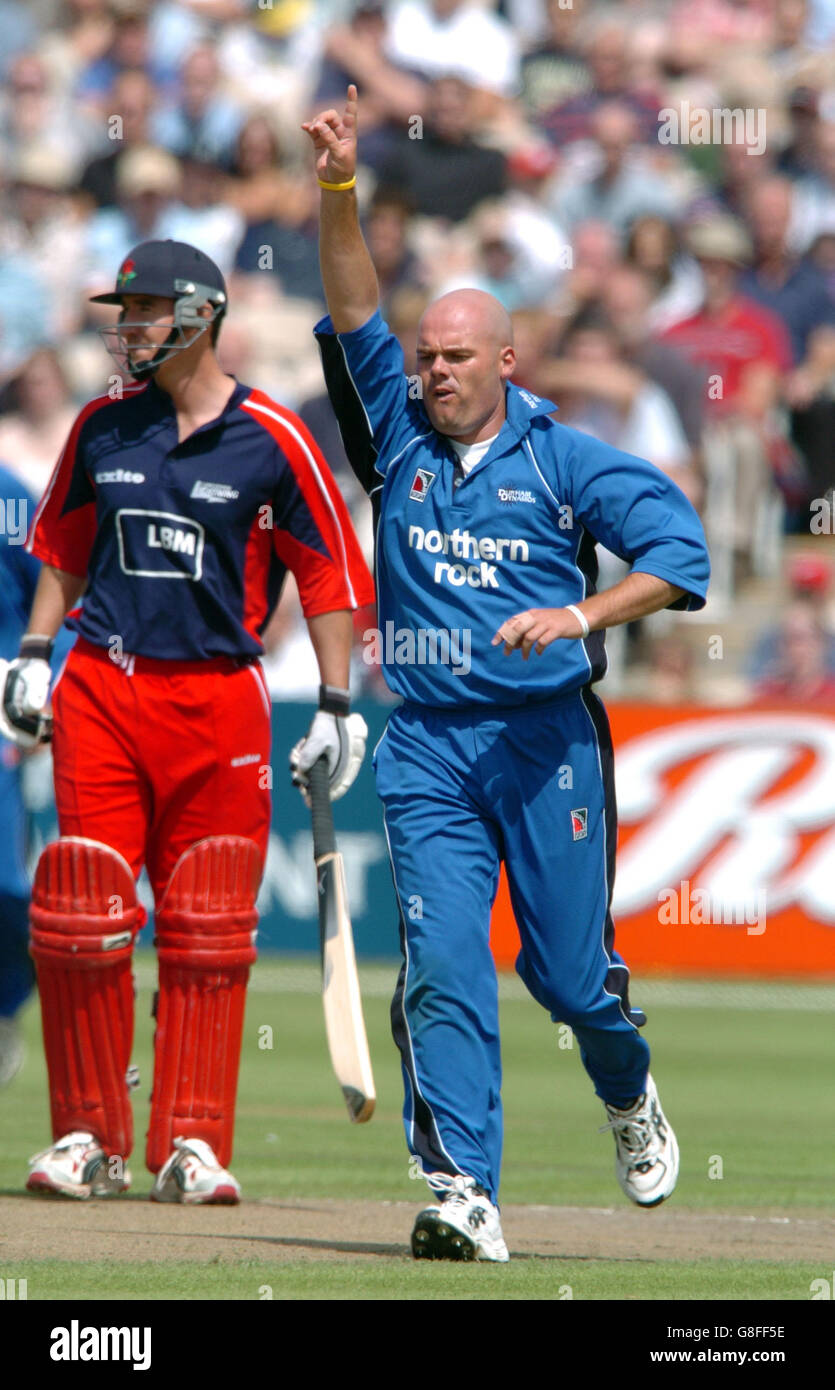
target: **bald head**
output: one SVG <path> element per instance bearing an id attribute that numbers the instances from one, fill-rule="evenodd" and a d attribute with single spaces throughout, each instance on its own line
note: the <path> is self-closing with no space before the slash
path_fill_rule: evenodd
<path id="1" fill-rule="evenodd" d="M 419 340 L 423 333 L 430 335 L 463 334 L 498 347 L 513 346 L 513 329 L 510 315 L 498 299 L 486 292 L 471 287 L 447 293 L 431 303 L 423 314 L 418 330 Z"/>
<path id="2" fill-rule="evenodd" d="M 439 432 L 463 443 L 474 443 L 498 433 L 505 418 L 505 384 L 512 375 L 516 364 L 511 317 L 497 299 L 483 291 L 468 288 L 454 291 L 442 296 L 426 309 L 419 324 L 416 356 L 424 407 L 432 425 Z"/>

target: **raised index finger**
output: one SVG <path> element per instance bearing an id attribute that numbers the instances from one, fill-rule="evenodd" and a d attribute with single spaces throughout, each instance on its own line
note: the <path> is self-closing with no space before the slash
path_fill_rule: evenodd
<path id="1" fill-rule="evenodd" d="M 344 111 L 343 120 L 345 127 L 349 130 L 353 132 L 357 125 L 358 103 L 358 93 L 356 85 L 350 83 L 347 89 L 347 97 Z"/>

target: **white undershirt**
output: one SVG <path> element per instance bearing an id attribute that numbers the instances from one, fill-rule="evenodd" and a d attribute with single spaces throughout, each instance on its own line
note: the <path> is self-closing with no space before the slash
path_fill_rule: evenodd
<path id="1" fill-rule="evenodd" d="M 462 443 L 450 438 L 449 442 L 457 454 L 464 476 L 468 475 L 478 462 L 484 457 L 492 443 L 498 436 L 498 431 L 493 437 L 470 444 Z"/>

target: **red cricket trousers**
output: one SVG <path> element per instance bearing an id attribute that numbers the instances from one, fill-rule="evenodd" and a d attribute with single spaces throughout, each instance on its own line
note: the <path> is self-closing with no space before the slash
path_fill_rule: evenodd
<path id="1" fill-rule="evenodd" d="M 60 834 L 86 837 L 106 844 L 122 854 L 137 877 L 145 864 L 159 905 L 176 861 L 194 842 L 213 835 L 234 834 L 253 839 L 265 857 L 270 826 L 270 702 L 260 665 L 241 666 L 229 657 L 202 661 L 165 661 L 131 655 L 118 665 L 106 651 L 79 638 L 53 693 L 55 793 Z"/>

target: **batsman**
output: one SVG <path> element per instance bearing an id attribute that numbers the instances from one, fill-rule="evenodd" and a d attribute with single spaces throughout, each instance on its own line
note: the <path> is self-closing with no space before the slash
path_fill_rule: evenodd
<path id="1" fill-rule="evenodd" d="M 407 1143 L 439 1200 L 416 1215 L 411 1247 L 416 1258 L 508 1260 L 497 1204 L 503 1135 L 496 971 L 489 947 L 490 913 L 503 860 L 521 940 L 517 969 L 531 994 L 557 1020 L 570 1025 L 616 1144 L 616 1174 L 628 1198 L 653 1207 L 673 1193 L 678 1171 L 678 1148 L 651 1075 L 641 1012 L 630 1005 L 627 966 L 615 949 L 611 906 L 617 838 L 612 745 L 606 713 L 592 686 L 605 674 L 604 628 L 666 608 L 697 609 L 704 605 L 709 566 L 701 524 L 686 498 L 659 469 L 554 421 L 555 405 L 515 386 L 512 324 L 497 299 L 465 288 L 430 304 L 418 327 L 415 377 L 405 375 L 403 351 L 380 317 L 375 272 L 360 230 L 356 203 L 357 92 L 350 86 L 344 113 L 328 110 L 304 125 L 313 143 L 321 191 L 320 240 L 322 276 L 330 315 L 317 328 L 330 393 L 352 464 L 376 505 L 379 627 L 471 636 L 470 669 L 442 662 L 385 665 L 385 679 L 401 699 L 374 754 L 400 916 L 403 961 L 392 1007 L 392 1030 L 402 1058 Z M 596 541 L 631 562 L 631 573 L 608 591 L 597 592 Z"/>
<path id="2" fill-rule="evenodd" d="M 321 677 L 319 710 L 292 758 L 300 784 L 319 757 L 326 756 L 333 799 L 353 782 L 364 754 L 366 725 L 349 707 L 348 679 L 353 609 L 373 600 L 373 588 L 349 516 L 324 459 L 300 419 L 267 396 L 225 374 L 214 351 L 228 301 L 219 268 L 200 249 L 170 240 L 137 245 L 119 269 L 114 292 L 96 299 L 119 307 L 118 323 L 103 332 L 120 370 L 109 391 L 80 410 L 32 525 L 26 546 L 44 563 L 18 658 L 0 668 L 0 729 L 22 747 L 52 737 L 59 837 L 40 857 L 31 894 L 31 952 L 37 972 L 50 1091 L 52 1143 L 31 1160 L 27 1187 L 34 1192 L 90 1199 L 126 1190 L 133 1124 L 128 1080 L 134 1022 L 133 945 L 145 917 L 134 886 L 144 864 L 153 887 L 159 972 L 151 1112 L 146 1151 L 154 1201 L 200 1204 L 238 1202 L 241 1188 L 230 1171 L 246 985 L 255 954 L 256 902 L 270 828 L 270 702 L 259 660 L 262 638 L 288 570 L 294 573 Z M 48 701 L 52 642 L 68 615 L 78 637 Z"/>

